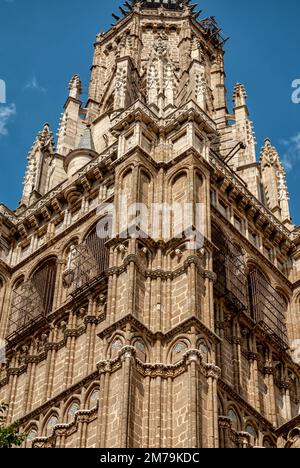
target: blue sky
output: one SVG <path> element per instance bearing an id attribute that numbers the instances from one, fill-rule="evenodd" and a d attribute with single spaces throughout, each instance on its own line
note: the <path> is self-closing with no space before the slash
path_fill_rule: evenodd
<path id="1" fill-rule="evenodd" d="M 27 155 L 37 133 L 45 122 L 49 122 L 55 134 L 67 94 L 68 83 L 73 74 L 79 73 L 82 77 L 85 97 L 87 92 L 95 37 L 98 32 L 108 29 L 111 23 L 111 13 L 122 3 L 118 0 L 103 1 L 97 0 L 0 0 L 0 79 L 5 80 L 7 88 L 7 105 L 0 104 L 0 201 L 15 209 L 20 198 Z M 300 10 L 300 0 L 288 0 L 284 3 L 272 0 L 253 0 L 249 1 L 231 0 L 203 0 L 198 3 L 206 16 L 215 15 L 225 34 L 231 38 L 226 47 L 226 64 L 229 107 L 231 103 L 232 90 L 236 82 L 244 82 L 249 97 L 248 102 L 258 141 L 257 155 L 265 137 L 269 136 L 286 162 L 294 223 L 300 224 L 300 105 L 292 104 L 292 81 L 300 78 L 300 30 L 299 26 Z"/>

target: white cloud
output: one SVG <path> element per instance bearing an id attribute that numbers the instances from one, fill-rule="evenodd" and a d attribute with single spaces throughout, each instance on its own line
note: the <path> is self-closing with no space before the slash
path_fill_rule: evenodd
<path id="1" fill-rule="evenodd" d="M 34 75 L 30 80 L 24 87 L 25 90 L 36 91 L 42 93 L 46 93 L 47 91 L 47 89 L 40 85 L 38 81 L 36 76 Z"/>
<path id="2" fill-rule="evenodd" d="M 8 134 L 7 125 L 12 117 L 16 115 L 16 108 L 14 104 L 9 104 L 11 105 L 4 106 L 0 106 L 0 137 Z"/>
<path id="3" fill-rule="evenodd" d="M 300 132 L 298 132 L 298 133 L 289 139 L 287 140 L 281 140 L 281 144 L 285 147 L 285 151 L 282 158 L 283 162 L 284 165 L 287 172 L 290 172 L 294 167 L 300 160 Z"/>

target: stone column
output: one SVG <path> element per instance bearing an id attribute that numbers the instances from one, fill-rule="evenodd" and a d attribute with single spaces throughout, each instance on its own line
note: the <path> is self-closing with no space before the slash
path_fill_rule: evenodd
<path id="1" fill-rule="evenodd" d="M 122 382 L 121 397 L 122 401 L 121 406 L 121 411 L 120 418 L 121 422 L 120 426 L 119 445 L 120 448 L 129 448 L 130 438 L 130 423 L 131 397 L 132 375 L 132 366 L 135 352 L 134 348 L 128 346 L 122 349 L 123 354 L 122 359 Z"/>
<path id="2" fill-rule="evenodd" d="M 276 428 L 277 425 L 277 413 L 276 400 L 274 380 L 274 369 L 272 365 L 271 364 L 267 364 L 264 369 L 265 377 L 265 383 L 267 388 L 266 409 L 266 416 L 272 423 Z"/>
<path id="3" fill-rule="evenodd" d="M 208 419 L 211 423 L 208 426 L 207 436 L 208 444 L 208 448 L 218 448 L 219 446 L 218 418 L 218 404 L 217 387 L 217 383 L 219 379 L 221 374 L 221 370 L 217 367 L 213 365 L 208 366 L 207 375 L 208 390 L 207 399 L 207 415 Z"/>
<path id="4" fill-rule="evenodd" d="M 230 433 L 232 429 L 232 421 L 229 417 L 225 416 L 219 416 L 219 448 L 223 449 L 230 448 L 231 448 Z"/>

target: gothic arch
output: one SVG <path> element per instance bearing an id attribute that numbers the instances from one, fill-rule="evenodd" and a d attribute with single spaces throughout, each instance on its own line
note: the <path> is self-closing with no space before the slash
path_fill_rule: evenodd
<path id="1" fill-rule="evenodd" d="M 237 431 L 241 431 L 242 425 L 242 419 L 240 411 L 236 404 L 231 402 L 228 402 L 227 405 L 227 410 L 226 414 L 232 421 L 232 425 L 233 429 Z"/>
<path id="2" fill-rule="evenodd" d="M 207 363 L 211 362 L 212 358 L 211 353 L 212 355 L 212 346 L 210 342 L 203 336 L 202 336 L 198 338 L 197 343 L 197 348 L 201 353 L 203 355 L 204 361 L 205 359 Z"/>
<path id="3" fill-rule="evenodd" d="M 148 263 L 152 262 L 151 261 L 155 256 L 155 251 L 151 245 L 150 246 L 146 239 L 141 239 L 143 238 L 139 239 L 138 238 L 137 244 L 139 252 L 140 252 L 144 249 L 148 250 L 147 251 L 147 254 L 144 255 L 147 255 Z"/>
<path id="4" fill-rule="evenodd" d="M 84 236 L 82 245 L 88 251 L 84 254 L 91 258 L 91 263 L 90 267 L 100 272 L 98 274 L 106 272 L 109 266 L 109 248 L 105 245 L 110 235 L 110 219 L 102 216 L 98 220 L 97 222 L 93 221 L 88 228 Z"/>
<path id="5" fill-rule="evenodd" d="M 106 359 L 111 359 L 116 356 L 121 349 L 125 346 L 126 342 L 124 333 L 120 332 L 115 332 L 109 341 L 106 347 L 105 352 Z M 115 350 L 114 347 L 114 343 L 115 345 Z"/>
<path id="6" fill-rule="evenodd" d="M 147 169 L 143 166 L 142 165 L 139 169 L 139 194 L 138 199 L 140 203 L 144 203 L 147 207 L 148 209 L 150 208 L 150 204 L 153 203 L 154 183 L 153 176 L 148 169 Z"/>
<path id="7" fill-rule="evenodd" d="M 121 193 L 123 197 L 127 196 L 127 202 L 130 206 L 133 200 L 133 186 L 132 182 L 133 180 L 134 168 L 133 164 L 128 167 L 127 167 L 122 171 L 121 172 L 118 177 L 119 182 L 119 186 L 121 190 L 122 193 Z"/>
<path id="8" fill-rule="evenodd" d="M 67 402 L 64 406 L 63 417 L 63 421 L 64 423 L 69 424 L 74 422 L 76 417 L 76 412 L 80 411 L 81 405 L 80 398 L 75 396 L 74 396 L 70 398 L 69 398 Z"/>
<path id="9" fill-rule="evenodd" d="M 130 162 L 128 165 L 121 169 L 118 175 L 118 179 L 121 184 L 123 180 L 127 175 L 128 174 L 133 172 L 135 168 L 134 162 Z"/>
<path id="10" fill-rule="evenodd" d="M 259 434 L 259 429 L 256 422 L 251 418 L 246 418 L 245 421 L 244 426 L 245 432 L 247 432 L 251 435 L 256 438 L 257 441 Z M 247 429 L 251 429 L 252 427 L 255 432 L 256 436 L 247 430 Z"/>
<path id="11" fill-rule="evenodd" d="M 173 364 L 178 361 L 181 360 L 184 353 L 188 351 L 191 347 L 191 342 L 189 338 L 185 335 L 180 335 L 175 338 L 169 343 L 166 354 L 168 363 Z M 177 346 L 181 346 L 181 349 L 176 349 Z"/>
<path id="12" fill-rule="evenodd" d="M 52 436 L 54 427 L 60 424 L 59 417 L 59 410 L 57 409 L 50 409 L 46 414 L 43 419 L 41 426 L 42 427 L 41 434 L 46 437 L 48 437 Z M 56 424 L 54 424 L 54 419 L 56 419 Z M 54 417 L 53 421 L 50 420 Z"/>
<path id="13" fill-rule="evenodd" d="M 136 355 L 141 361 L 145 363 L 150 361 L 149 356 L 150 358 L 149 346 L 147 342 L 142 336 L 138 335 L 137 335 L 133 338 L 132 342 L 132 346 L 136 349 Z"/>
<path id="14" fill-rule="evenodd" d="M 25 276 L 26 275 L 22 274 L 17 277 L 17 278 L 12 280 L 11 288 L 12 290 L 18 288 L 25 280 Z"/>
<path id="15" fill-rule="evenodd" d="M 252 259 L 248 259 L 247 264 L 247 269 L 249 273 L 255 270 L 259 272 L 271 286 L 271 282 L 269 274 L 266 271 L 264 267 L 263 269 L 261 265 L 258 266 L 257 262 L 256 261 Z"/>
<path id="16" fill-rule="evenodd" d="M 98 393 L 98 402 L 99 404 L 100 394 L 100 383 L 98 380 L 97 382 L 93 382 L 88 388 L 86 391 L 84 399 L 84 409 L 90 409 L 98 405 L 93 405 L 93 402 L 91 401 L 92 395 Z"/>
<path id="17" fill-rule="evenodd" d="M 39 428 L 38 430 L 39 425 L 38 422 L 31 422 L 25 427 L 24 432 L 26 435 L 27 433 L 27 437 L 24 445 L 25 445 L 26 448 L 30 448 L 32 445 L 33 440 L 39 436 Z"/>
<path id="18" fill-rule="evenodd" d="M 195 194 L 195 202 L 198 203 L 205 203 L 206 194 L 206 190 L 204 189 L 206 184 L 205 183 L 206 181 L 205 176 L 197 167 L 194 171 L 194 181 L 196 193 Z"/>
<path id="19" fill-rule="evenodd" d="M 60 255 L 64 258 L 66 257 L 68 253 L 68 248 L 69 250 L 72 245 L 78 245 L 80 241 L 80 237 L 79 236 L 75 236 L 68 240 L 68 242 L 63 244 L 60 249 Z"/>
<path id="20" fill-rule="evenodd" d="M 189 170 L 190 169 L 186 166 L 182 167 L 180 169 L 176 168 L 173 171 L 169 176 L 167 179 L 167 183 L 169 187 L 172 187 L 174 183 L 175 179 L 177 179 L 183 175 L 187 177 L 188 179 Z"/>
<path id="21" fill-rule="evenodd" d="M 50 313 L 52 309 L 54 302 L 55 291 L 56 287 L 57 273 L 57 257 L 51 256 L 41 261 L 35 268 L 30 275 L 30 281 L 39 296 L 46 315 Z"/>
<path id="22" fill-rule="evenodd" d="M 139 173 L 144 172 L 146 173 L 151 180 L 152 182 L 156 174 L 155 170 L 154 170 L 150 164 L 146 166 L 147 165 L 143 162 L 144 163 L 140 163 L 138 167 L 139 171 Z"/>
<path id="23" fill-rule="evenodd" d="M 31 271 L 29 275 L 29 278 L 32 279 L 32 278 L 36 273 L 39 270 L 46 264 L 50 261 L 56 261 L 57 263 L 57 256 L 53 255 L 46 255 L 38 261 L 38 262 Z"/>
<path id="24" fill-rule="evenodd" d="M 166 250 L 166 255 L 171 256 L 175 255 L 175 251 L 179 249 L 183 251 L 183 252 L 186 251 L 186 247 L 187 241 L 185 239 L 181 241 L 178 238 L 178 243 L 175 248 L 173 245 Z"/>

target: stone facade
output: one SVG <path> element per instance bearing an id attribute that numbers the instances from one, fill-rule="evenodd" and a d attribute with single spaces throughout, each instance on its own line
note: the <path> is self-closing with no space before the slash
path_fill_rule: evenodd
<path id="1" fill-rule="evenodd" d="M 277 151 L 267 139 L 257 163 L 255 137 L 248 111 L 245 88 L 240 84 L 235 86 L 233 112 L 229 112 L 226 98 L 223 38 L 213 18 L 200 19 L 190 1 L 163 1 L 132 1 L 109 32 L 97 35 L 88 101 L 83 108 L 80 77 L 73 76 L 61 120 L 56 147 L 48 123 L 38 135 L 29 154 L 22 199 L 15 213 L 0 205 L 0 338 L 6 341 L 7 361 L 0 366 L 0 401 L 9 402 L 7 424 L 18 421 L 28 436 L 25 447 L 131 447 L 152 448 L 285 447 L 299 446 L 300 367 L 299 270 L 300 232 L 291 222 L 285 174 Z M 201 206 L 201 244 L 191 243 L 174 216 L 155 211 L 157 205 Z M 124 195 L 129 203 L 137 202 L 148 208 L 147 223 L 138 227 L 144 235 L 137 235 L 137 211 L 131 212 L 130 229 L 124 231 L 120 217 Z M 108 203 L 116 207 L 113 235 L 109 235 Z M 189 229 L 199 229 L 193 209 Z"/>

